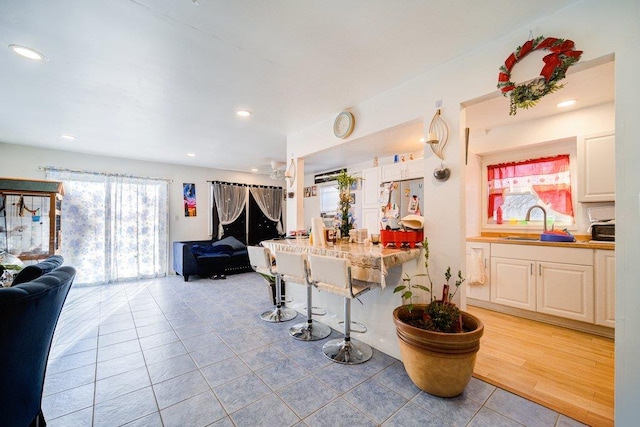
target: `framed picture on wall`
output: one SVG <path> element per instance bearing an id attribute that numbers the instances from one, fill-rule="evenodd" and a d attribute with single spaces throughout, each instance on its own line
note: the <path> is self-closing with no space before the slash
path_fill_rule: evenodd
<path id="1" fill-rule="evenodd" d="M 311 196 L 317 196 L 317 185 L 316 187 L 315 185 L 311 187 Z"/>
<path id="2" fill-rule="evenodd" d="M 183 198 L 185 217 L 196 217 L 196 191 L 194 183 L 183 183 Z"/>

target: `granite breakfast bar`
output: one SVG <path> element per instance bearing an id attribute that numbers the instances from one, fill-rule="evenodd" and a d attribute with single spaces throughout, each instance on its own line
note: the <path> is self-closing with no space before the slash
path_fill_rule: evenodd
<path id="1" fill-rule="evenodd" d="M 308 239 L 263 240 L 262 245 L 272 252 L 281 251 L 329 256 L 350 259 L 352 266 L 352 277 L 356 280 L 369 282 L 373 288 L 358 299 L 362 304 L 356 302 L 352 303 L 352 320 L 366 325 L 368 332 L 354 334 L 354 338 L 364 342 L 376 349 L 396 358 L 400 358 L 392 312 L 401 302 L 400 296 L 393 293 L 393 289 L 401 282 L 406 273 L 411 276 L 421 271 L 424 267 L 421 255 L 422 251 L 421 247 L 407 248 L 383 247 L 379 245 L 368 245 L 353 243 L 338 243 L 332 246 L 311 246 Z M 327 310 L 327 316 L 313 318 L 339 331 L 343 328 L 337 324 L 343 317 L 343 300 L 340 296 L 313 289 L 313 304 Z M 289 281 L 286 285 L 286 294 L 294 300 L 287 305 L 302 312 L 306 299 L 306 287 Z"/>

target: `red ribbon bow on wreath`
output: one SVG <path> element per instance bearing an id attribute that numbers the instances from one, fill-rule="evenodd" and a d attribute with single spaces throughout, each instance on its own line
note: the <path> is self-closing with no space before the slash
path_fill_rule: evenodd
<path id="1" fill-rule="evenodd" d="M 538 100 L 547 94 L 563 88 L 556 83 L 564 78 L 568 68 L 580 59 L 582 51 L 573 50 L 575 45 L 573 41 L 550 37 L 546 38 L 542 36 L 533 40 L 529 40 L 510 54 L 501 67 L 498 77 L 498 87 L 504 95 L 511 97 L 511 108 L 510 115 L 515 115 L 517 106 L 526 109 L 536 104 Z M 511 71 L 517 62 L 534 50 L 548 50 L 552 52 L 543 58 L 544 65 L 540 73 L 543 82 L 539 78 L 527 84 L 517 85 L 511 81 Z"/>

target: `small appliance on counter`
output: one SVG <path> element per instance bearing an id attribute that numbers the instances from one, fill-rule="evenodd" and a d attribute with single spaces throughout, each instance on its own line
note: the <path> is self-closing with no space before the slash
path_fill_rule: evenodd
<path id="1" fill-rule="evenodd" d="M 600 207 L 595 207 L 587 209 L 590 222 L 590 225 L 587 231 L 591 233 L 591 240 L 596 241 L 615 242 L 615 210 L 614 206 L 604 206 Z"/>

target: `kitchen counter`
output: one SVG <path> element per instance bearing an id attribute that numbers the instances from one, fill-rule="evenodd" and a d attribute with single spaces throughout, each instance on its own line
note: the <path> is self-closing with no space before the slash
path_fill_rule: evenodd
<path id="1" fill-rule="evenodd" d="M 352 274 L 354 279 L 362 280 L 372 283 L 372 290 L 361 295 L 351 306 L 351 318 L 367 326 L 367 332 L 357 334 L 355 338 L 388 355 L 400 359 L 400 353 L 392 314 L 394 309 L 403 303 L 400 294 L 393 294 L 394 288 L 401 283 L 404 277 L 424 273 L 424 261 L 421 255 L 423 248 L 386 248 L 381 245 L 370 246 L 353 243 L 314 247 L 309 244 L 309 239 L 263 240 L 263 245 L 273 251 L 284 251 L 298 253 L 308 253 L 349 259 L 352 263 Z M 327 310 L 327 315 L 317 320 L 339 331 L 344 330 L 339 321 L 344 319 L 344 297 L 313 288 L 313 305 Z M 293 302 L 290 306 L 306 316 L 303 310 L 307 286 L 290 280 L 285 283 L 287 297 L 293 297 Z"/>
<path id="2" fill-rule="evenodd" d="M 317 246 L 311 246 L 308 239 L 284 239 L 280 240 L 268 240 L 260 243 L 273 252 L 280 251 L 328 256 L 349 259 L 352 264 L 352 275 L 354 279 L 372 283 L 385 289 L 389 269 L 403 264 L 412 260 L 417 260 L 421 253 L 421 247 L 411 248 L 389 248 L 382 245 L 368 245 L 353 243 L 336 243 L 335 245 Z M 393 287 L 399 283 L 392 283 Z"/>
<path id="3" fill-rule="evenodd" d="M 594 241 L 588 240 L 591 236 L 583 235 L 576 235 L 576 242 L 557 242 L 534 240 L 527 240 L 532 239 L 539 238 L 539 235 L 529 234 L 524 234 L 490 233 L 483 233 L 481 236 L 467 237 L 466 242 L 475 242 L 494 243 L 539 246 L 575 248 L 588 249 L 594 249 L 615 250 L 615 242 Z"/>

